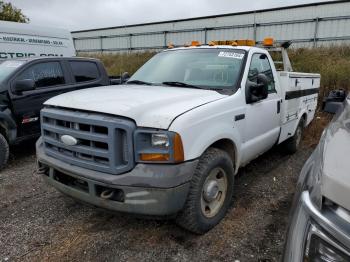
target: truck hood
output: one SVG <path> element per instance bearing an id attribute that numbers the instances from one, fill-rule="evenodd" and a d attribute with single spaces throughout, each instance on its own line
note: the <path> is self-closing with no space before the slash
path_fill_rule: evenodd
<path id="1" fill-rule="evenodd" d="M 349 159 L 350 153 L 350 99 L 347 99 L 345 109 L 330 125 L 322 139 L 324 139 L 323 158 L 323 174 L 321 184 L 322 195 L 350 211 L 350 163 Z"/>
<path id="2" fill-rule="evenodd" d="M 164 129 L 168 129 L 173 120 L 178 116 L 192 109 L 197 107 L 228 96 L 220 94 L 216 91 L 176 87 L 160 86 L 126 85 L 118 85 L 114 86 L 106 86 L 86 89 L 63 94 L 50 99 L 44 103 L 46 105 L 90 111 L 121 116 L 133 119 L 139 127 L 150 127 Z"/>

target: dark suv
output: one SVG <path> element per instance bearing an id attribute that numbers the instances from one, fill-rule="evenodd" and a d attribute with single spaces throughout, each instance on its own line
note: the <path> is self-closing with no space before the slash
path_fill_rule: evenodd
<path id="1" fill-rule="evenodd" d="M 50 58 L 37 58 L 14 60 L 7 60 L 0 62 L 0 170 L 4 167 L 8 159 L 9 153 L 9 145 L 15 144 L 28 139 L 40 136 L 40 126 L 39 119 L 40 111 L 44 102 L 50 98 L 57 95 L 74 90 L 99 86 L 106 86 L 111 82 L 103 65 L 99 60 L 87 58 L 64 58 L 60 57 Z"/>

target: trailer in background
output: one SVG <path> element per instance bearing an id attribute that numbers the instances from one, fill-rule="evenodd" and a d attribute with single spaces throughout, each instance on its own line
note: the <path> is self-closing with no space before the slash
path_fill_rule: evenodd
<path id="1" fill-rule="evenodd" d="M 68 30 L 57 28 L 53 28 L 37 26 L 34 26 L 30 24 L 10 22 L 0 21 L 0 60 L 8 59 L 23 58 L 46 56 L 68 57 L 75 56 L 76 54 L 71 34 Z"/>

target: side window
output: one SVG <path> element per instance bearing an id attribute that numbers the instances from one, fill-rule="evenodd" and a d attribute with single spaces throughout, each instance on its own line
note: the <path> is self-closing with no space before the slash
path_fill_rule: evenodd
<path id="1" fill-rule="evenodd" d="M 249 69 L 248 78 L 249 81 L 257 83 L 257 78 L 258 74 L 262 74 L 261 73 L 266 75 L 270 81 L 269 82 L 268 89 L 269 93 L 273 93 L 276 92 L 275 87 L 275 83 L 271 66 L 267 56 L 263 54 L 253 54 L 251 64 Z"/>
<path id="2" fill-rule="evenodd" d="M 41 88 L 55 86 L 60 85 L 64 85 L 65 81 L 63 73 L 61 66 L 59 62 L 46 62 L 44 63 L 39 63 L 32 66 L 31 66 L 19 75 L 16 79 L 19 80 L 31 79 L 34 80 L 35 84 L 35 88 Z"/>
<path id="3" fill-rule="evenodd" d="M 83 82 L 92 81 L 98 78 L 99 78 L 99 71 L 97 66 L 96 63 L 92 62 L 78 61 L 69 61 L 70 65 L 72 69 L 73 75 L 74 77 L 76 82 Z"/>

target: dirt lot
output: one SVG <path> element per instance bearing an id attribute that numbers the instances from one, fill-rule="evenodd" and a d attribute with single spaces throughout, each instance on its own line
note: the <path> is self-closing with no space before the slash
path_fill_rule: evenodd
<path id="1" fill-rule="evenodd" d="M 193 235 L 179 228 L 171 221 L 146 220 L 120 214 L 113 214 L 74 202 L 44 184 L 39 176 L 35 174 L 35 159 L 33 143 L 28 143 L 14 149 L 10 165 L 0 173 L 0 261 L 147 261 L 151 260 L 168 261 L 279 261 L 282 250 L 289 210 L 293 193 L 298 175 L 305 161 L 311 153 L 312 148 L 305 148 L 292 156 L 284 155 L 279 149 L 274 149 L 253 162 L 241 171 L 236 181 L 235 196 L 229 213 L 219 226 L 203 236 Z"/>

